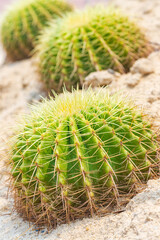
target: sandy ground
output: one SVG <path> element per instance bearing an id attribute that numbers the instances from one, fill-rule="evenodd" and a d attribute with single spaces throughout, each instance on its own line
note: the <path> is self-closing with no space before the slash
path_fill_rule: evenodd
<path id="1" fill-rule="evenodd" d="M 40 240 L 44 239 L 51 240 L 86 240 L 90 239 L 97 240 L 155 240 L 160 239 L 160 180 L 150 180 L 146 189 L 141 193 L 134 197 L 121 214 L 110 214 L 101 218 L 96 217 L 92 219 L 86 219 L 67 225 L 57 226 L 59 227 L 48 234 L 46 229 L 39 232 L 36 228 L 23 221 L 16 213 L 12 213 L 12 198 L 7 199 L 7 188 L 5 170 L 3 163 L 6 158 L 6 154 L 5 150 L 8 139 L 12 132 L 12 126 L 16 125 L 16 119 L 23 113 L 29 111 L 28 104 L 33 103 L 40 100 L 40 95 L 46 96 L 43 86 L 36 71 L 36 67 L 33 60 L 27 60 L 0 67 L 0 160 L 0 224 L 0 240 L 14 240 L 19 239 L 30 240 Z M 158 43 L 160 43 L 160 0 L 112 0 L 111 3 L 121 7 L 126 13 L 135 18 L 144 30 L 149 38 L 157 47 L 157 51 L 153 52 L 146 60 L 145 65 L 142 59 L 137 63 L 130 73 L 118 77 L 113 80 L 109 87 L 113 93 L 114 90 L 120 89 L 129 95 L 134 97 L 137 103 L 145 108 L 157 122 L 160 109 L 160 51 L 158 51 Z"/>
<path id="2" fill-rule="evenodd" d="M 67 0 L 72 3 L 75 7 L 82 8 L 86 5 L 93 5 L 97 3 L 97 1 L 95 0 L 80 0 L 82 1 L 76 0 Z M 20 1 L 20 0 L 0 0 L 0 11 L 4 11 L 9 4 L 13 2 Z M 101 2 L 105 3 L 109 0 L 102 0 L 98 1 Z M 22 1 L 24 0 L 21 0 Z"/>

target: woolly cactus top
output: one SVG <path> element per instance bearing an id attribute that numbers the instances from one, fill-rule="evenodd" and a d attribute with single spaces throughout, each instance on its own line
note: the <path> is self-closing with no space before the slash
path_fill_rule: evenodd
<path id="1" fill-rule="evenodd" d="M 83 85 L 84 77 L 91 72 L 98 70 L 103 70 L 109 68 L 116 70 L 122 73 L 129 70 L 134 61 L 141 57 L 147 56 L 151 52 L 151 47 L 140 29 L 131 21 L 119 11 L 112 9 L 107 9 L 100 7 L 96 7 L 91 9 L 87 9 L 81 12 L 75 12 L 68 14 L 63 19 L 59 19 L 55 22 L 51 23 L 50 27 L 46 29 L 40 38 L 40 42 L 37 47 L 38 57 L 40 58 L 39 63 L 39 68 L 42 75 L 42 78 L 50 88 L 54 88 L 56 90 L 61 90 L 62 85 L 65 84 L 69 89 L 72 85 L 76 85 L 79 81 Z"/>
<path id="2" fill-rule="evenodd" d="M 16 209 L 26 218 L 31 221 L 41 224 L 47 224 L 51 226 L 61 223 L 97 213 L 105 212 L 108 210 L 107 206 L 117 202 L 121 195 L 125 195 L 130 196 L 135 193 L 137 184 L 144 183 L 151 177 L 156 175 L 159 166 L 158 147 L 155 134 L 151 126 L 140 111 L 126 99 L 125 100 L 118 96 L 114 96 L 110 97 L 106 90 L 95 92 L 90 90 L 86 91 L 75 91 L 72 93 L 65 93 L 59 96 L 54 100 L 46 101 L 42 103 L 37 107 L 33 107 L 32 115 L 27 118 L 25 123 L 16 135 L 11 156 L 12 176 Z"/>
<path id="3" fill-rule="evenodd" d="M 1 28 L 1 37 L 3 45 L 8 55 L 11 60 L 19 60 L 30 56 L 31 51 L 34 47 L 37 36 L 44 27 L 47 26 L 49 20 L 54 19 L 58 17 L 62 17 L 65 12 L 73 10 L 70 4 L 62 0 L 22 0 L 24 1 L 19 1 L 15 3 L 9 8 L 4 17 Z"/>

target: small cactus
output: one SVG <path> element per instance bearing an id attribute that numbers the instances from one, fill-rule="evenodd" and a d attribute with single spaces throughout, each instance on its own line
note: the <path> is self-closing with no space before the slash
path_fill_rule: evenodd
<path id="1" fill-rule="evenodd" d="M 79 83 L 83 85 L 84 78 L 90 73 L 95 71 L 106 70 L 108 67 L 121 73 L 127 72 L 136 59 L 149 55 L 151 51 L 151 47 L 144 35 L 137 26 L 117 10 L 111 9 L 106 10 L 106 8 L 96 7 L 92 9 L 88 9 L 83 12 L 75 12 L 67 14 L 63 19 L 59 19 L 55 22 L 51 23 L 50 27 L 46 29 L 40 38 L 37 48 L 37 53 L 39 57 L 39 67 L 42 78 L 46 83 L 49 88 L 53 88 L 57 91 L 61 91 L 63 83 L 65 84 L 68 90 Z"/>
<path id="2" fill-rule="evenodd" d="M 34 221 L 40 224 L 47 224 L 54 227 L 57 223 L 68 222 L 72 220 L 97 213 L 107 212 L 109 206 L 113 203 L 117 203 L 120 196 L 134 196 L 138 184 L 145 183 L 150 178 L 157 174 L 160 161 L 158 155 L 158 145 L 155 133 L 151 125 L 143 114 L 132 104 L 127 100 L 115 95 L 110 97 L 106 90 L 97 92 L 90 89 L 86 91 L 74 91 L 71 93 L 65 92 L 54 99 L 46 100 L 38 106 L 33 109 L 31 116 L 27 117 L 25 123 L 16 136 L 13 145 L 10 161 L 12 168 L 11 172 L 15 197 L 15 208 L 26 218 L 30 221 Z"/>
<path id="3" fill-rule="evenodd" d="M 72 11 L 72 6 L 62 0 L 24 0 L 20 2 L 20 1 L 9 8 L 3 20 L 1 28 L 1 39 L 4 47 L 10 60 L 20 60 L 29 57 L 33 48 L 34 48 L 34 43 L 37 38 L 37 36 L 44 27 L 47 26 L 49 20 L 54 19 L 58 17 L 62 17 L 63 14 L 68 11 Z"/>

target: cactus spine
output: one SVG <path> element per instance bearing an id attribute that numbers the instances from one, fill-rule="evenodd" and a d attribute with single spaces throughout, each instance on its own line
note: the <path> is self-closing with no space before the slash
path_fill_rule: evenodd
<path id="1" fill-rule="evenodd" d="M 67 3 L 62 0 L 28 0 L 26 1 L 20 1 L 13 6 L 7 11 L 2 23 L 1 30 L 1 39 L 4 47 L 10 60 L 19 60 L 27 58 L 31 55 L 31 51 L 34 47 L 37 37 L 42 29 L 47 25 L 50 20 L 55 18 L 60 17 L 66 12 L 72 10 L 72 7 Z"/>
<path id="2" fill-rule="evenodd" d="M 55 22 L 51 23 L 51 25 L 41 36 L 39 45 L 37 46 L 37 50 L 39 58 L 39 67 L 42 78 L 46 83 L 49 88 L 53 88 L 60 91 L 63 84 L 69 89 L 78 83 L 82 85 L 85 76 L 94 71 L 104 70 L 108 68 L 111 68 L 122 73 L 128 71 L 134 61 L 141 57 L 147 56 L 151 52 L 151 47 L 143 34 L 137 26 L 126 17 L 116 10 L 110 9 L 107 10 L 103 8 L 96 7 L 93 9 L 88 9 L 83 12 L 76 12 L 68 14 L 65 18 L 59 19 Z"/>
<path id="3" fill-rule="evenodd" d="M 66 92 L 55 99 L 47 100 L 34 109 L 31 115 L 16 136 L 11 157 L 12 177 L 15 194 L 15 205 L 17 210 L 23 214 L 23 216 L 31 221 L 36 221 L 40 224 L 47 224 L 52 226 L 68 221 L 108 210 L 106 206 L 117 202 L 120 196 L 135 193 L 136 186 L 147 181 L 151 177 L 157 173 L 159 164 L 158 151 L 158 146 L 155 134 L 151 126 L 140 111 L 127 101 L 122 100 L 120 96 L 114 96 L 110 97 L 106 91 L 94 92 L 90 89 L 86 91 L 75 91 L 71 93 Z"/>

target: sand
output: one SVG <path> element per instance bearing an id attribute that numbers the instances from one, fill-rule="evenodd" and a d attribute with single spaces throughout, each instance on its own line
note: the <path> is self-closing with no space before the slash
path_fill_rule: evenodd
<path id="1" fill-rule="evenodd" d="M 0 240 L 14 240 L 18 239 L 31 240 L 41 239 L 54 240 L 86 240 L 90 239 L 97 240 L 155 240 L 160 239 L 160 180 L 150 180 L 145 190 L 134 197 L 121 213 L 115 214 L 109 214 L 105 217 L 79 220 L 68 225 L 63 225 L 59 226 L 54 230 L 48 233 L 46 229 L 39 232 L 35 227 L 22 220 L 16 213 L 12 212 L 13 199 L 9 197 L 7 200 L 7 177 L 5 173 L 6 169 L 3 164 L 7 156 L 5 151 L 8 139 L 12 132 L 12 126 L 16 125 L 16 120 L 24 113 L 29 111 L 28 104 L 40 101 L 40 95 L 45 96 L 47 95 L 43 87 L 43 83 L 39 80 L 39 76 L 37 72 L 35 62 L 31 59 L 0 67 L 0 160 Z M 130 73 L 121 75 L 109 85 L 111 91 L 120 90 L 133 97 L 138 105 L 144 106 L 145 110 L 154 118 L 156 124 L 159 124 L 160 100 L 160 52 L 157 45 L 160 43 L 160 0 L 112 0 L 111 3 L 121 7 L 131 18 L 135 18 L 139 25 L 142 27 L 152 43 L 157 47 L 157 51 L 153 52 L 147 59 L 148 65 L 146 63 L 146 68 L 152 68 L 151 73 L 145 74 L 139 73 Z M 139 67 L 143 62 L 138 62 Z"/>

